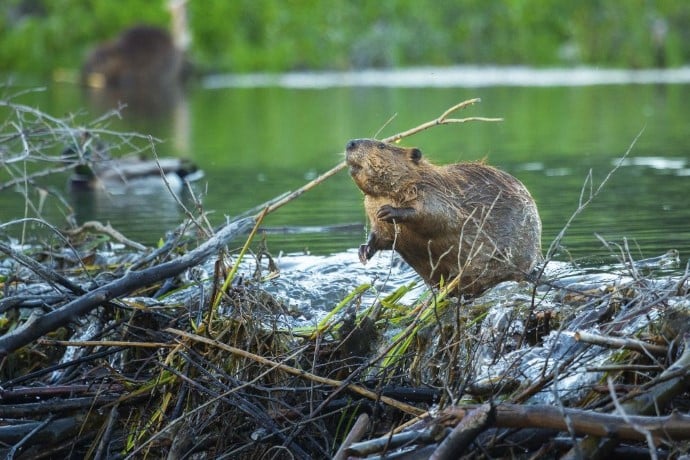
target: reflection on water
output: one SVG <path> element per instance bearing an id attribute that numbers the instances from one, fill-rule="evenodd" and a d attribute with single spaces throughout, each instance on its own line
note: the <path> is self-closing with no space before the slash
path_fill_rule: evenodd
<path id="1" fill-rule="evenodd" d="M 113 88 L 85 88 L 83 94 L 86 99 L 86 103 L 92 113 L 103 113 L 113 110 L 121 110 L 125 117 L 133 123 L 128 123 L 135 131 L 147 134 L 154 134 L 162 123 L 170 128 L 171 140 L 177 152 L 187 152 L 190 148 L 190 117 L 188 104 L 183 84 L 169 84 L 156 86 Z M 136 125 L 143 125 L 143 130 Z M 154 132 L 146 132 L 151 128 Z"/>
<path id="2" fill-rule="evenodd" d="M 168 232 L 174 229 L 182 220 L 184 215 L 178 201 L 172 195 L 160 178 L 153 178 L 145 180 L 137 180 L 136 187 L 122 187 L 115 190 L 72 190 L 69 194 L 69 202 L 73 206 L 76 222 L 81 223 L 95 220 L 103 222 L 109 222 L 115 229 L 137 229 L 136 234 L 139 238 L 134 239 L 149 244 L 154 244 Z M 179 187 L 178 198 L 183 205 L 191 206 L 191 198 L 185 187 Z M 128 236 L 133 233 L 125 231 Z M 149 235 L 145 238 L 141 238 L 142 235 Z"/>
<path id="3" fill-rule="evenodd" d="M 638 69 L 634 70 L 614 69 L 605 70 L 587 67 L 562 69 L 537 69 L 522 67 L 460 66 L 444 68 L 416 68 L 393 70 L 372 70 L 345 72 L 298 72 L 283 74 L 216 75 L 205 78 L 203 84 L 208 89 L 235 87 L 279 87 L 305 89 L 360 86 L 367 87 L 418 88 L 441 87 L 472 88 L 506 86 L 543 87 L 567 86 L 616 85 L 643 84 L 669 84 L 690 83 L 690 67 L 670 69 Z"/>
<path id="4" fill-rule="evenodd" d="M 593 263 L 606 259 L 610 252 L 597 237 L 620 245 L 626 241 L 635 258 L 651 257 L 676 248 L 684 262 L 690 253 L 690 211 L 687 207 L 690 104 L 689 69 L 638 72 L 614 71 L 597 73 L 598 85 L 588 86 L 582 69 L 574 72 L 509 69 L 500 72 L 465 69 L 455 74 L 452 86 L 439 83 L 452 81 L 446 69 L 415 69 L 415 84 L 385 87 L 361 81 L 362 86 L 334 86 L 332 82 L 288 84 L 295 75 L 262 77 L 263 82 L 253 76 L 219 80 L 206 79 L 203 87 L 192 87 L 186 95 L 171 95 L 172 105 L 150 113 L 136 112 L 136 104 L 123 110 L 123 119 L 113 121 L 108 128 L 147 133 L 164 140 L 157 148 L 158 156 L 187 156 L 205 170 L 205 178 L 194 185 L 214 225 L 298 186 L 341 161 L 344 144 L 351 138 L 392 135 L 431 119 L 461 100 L 479 96 L 483 101 L 460 116 L 500 116 L 506 120 L 499 124 L 477 123 L 434 128 L 401 142 L 420 147 L 434 163 L 481 160 L 509 171 L 527 185 L 538 203 L 544 226 L 543 247 L 547 248 L 578 206 L 581 196 L 587 197 L 606 176 L 642 130 L 629 156 L 589 207 L 570 226 L 557 256 L 562 260 L 575 259 Z M 267 227 L 325 227 L 354 224 L 352 231 L 269 233 L 264 236 L 272 253 L 332 254 L 355 248 L 366 239 L 362 196 L 344 171 L 266 218 Z M 184 217 L 179 207 L 162 188 L 150 194 L 119 196 L 75 196 L 73 203 L 78 220 L 95 219 L 111 223 L 129 237 L 152 245 Z M 86 106 L 95 115 L 120 99 L 100 100 L 71 86 L 57 86 L 21 101 L 54 114 L 75 112 Z M 20 194 L 7 190 L 0 192 L 0 217 L 3 221 L 24 215 L 26 202 Z M 42 183 L 64 193 L 65 177 L 53 177 Z M 43 213 L 59 223 L 66 212 L 56 205 Z M 472 85 L 470 79 L 478 75 L 495 86 Z M 558 86 L 539 86 L 556 75 Z M 339 74 L 341 82 L 353 75 Z M 683 84 L 660 84 L 666 80 Z M 611 85 L 611 81 L 631 83 Z"/>
<path id="5" fill-rule="evenodd" d="M 679 175 L 687 175 L 686 159 L 680 158 L 647 157 L 639 156 L 640 157 L 626 158 L 616 160 L 616 164 L 620 163 L 622 166 L 647 167 L 654 169 L 675 171 Z"/>

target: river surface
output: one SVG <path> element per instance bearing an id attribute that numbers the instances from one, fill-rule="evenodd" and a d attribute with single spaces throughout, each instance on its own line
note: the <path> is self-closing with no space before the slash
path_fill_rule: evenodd
<path id="1" fill-rule="evenodd" d="M 537 201 L 544 225 L 543 246 L 547 249 L 578 206 L 579 201 L 602 182 L 616 165 L 620 165 L 596 198 L 570 225 L 556 257 L 562 261 L 575 260 L 588 264 L 606 263 L 617 246 L 627 244 L 634 258 L 652 257 L 673 249 L 679 250 L 683 267 L 690 253 L 690 103 L 690 70 L 625 72 L 587 69 L 537 71 L 523 68 L 487 69 L 469 67 L 383 72 L 225 76 L 208 77 L 180 93 L 162 95 L 158 100 L 121 100 L 127 96 L 85 91 L 75 85 L 51 83 L 42 91 L 28 93 L 13 100 L 59 117 L 76 114 L 75 122 L 85 124 L 121 102 L 127 103 L 119 118 L 109 118 L 108 129 L 149 134 L 164 141 L 156 147 L 158 156 L 190 157 L 205 173 L 193 186 L 214 225 L 300 186 L 343 160 L 344 144 L 351 138 L 389 136 L 434 118 L 458 102 L 479 96 L 482 102 L 456 115 L 502 117 L 501 123 L 470 123 L 433 128 L 402 141 L 402 145 L 417 146 L 435 163 L 481 160 L 506 170 L 524 182 Z M 41 184 L 65 196 L 64 204 L 50 196 L 39 206 L 39 195 L 29 194 L 30 206 L 17 189 L 0 190 L 0 221 L 38 215 L 61 227 L 72 211 L 78 221 L 93 220 L 108 222 L 134 240 L 153 245 L 184 218 L 184 213 L 164 188 L 130 190 L 123 194 L 69 193 L 66 174 L 43 179 Z M 268 248 L 273 254 L 304 253 L 320 256 L 340 253 L 356 247 L 367 238 L 361 195 L 345 170 L 268 217 L 264 225 L 274 230 L 265 235 Z M 28 87 L 15 81 L 13 89 L 3 88 L 4 96 Z M 4 229 L 16 237 L 19 225 Z M 123 147 L 114 154 L 129 153 Z"/>

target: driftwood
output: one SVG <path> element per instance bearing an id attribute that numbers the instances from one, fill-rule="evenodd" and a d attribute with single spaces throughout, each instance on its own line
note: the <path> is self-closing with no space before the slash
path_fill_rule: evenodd
<path id="1" fill-rule="evenodd" d="M 674 441 L 690 441 L 690 416 L 676 412 L 667 416 L 630 416 L 602 413 L 589 410 L 556 407 L 551 405 L 534 405 L 500 404 L 494 407 L 488 405 L 478 406 L 449 407 L 443 410 L 436 418 L 431 428 L 420 430 L 409 430 L 404 432 L 354 444 L 346 449 L 350 454 L 362 457 L 375 453 L 393 449 L 408 444 L 435 444 L 445 437 L 430 458 L 438 459 L 457 458 L 478 435 L 489 428 L 512 428 L 526 430 L 525 438 L 532 438 L 538 443 L 545 442 L 559 432 L 570 432 L 574 435 L 581 436 L 586 435 L 609 438 L 611 443 L 623 441 L 646 441 L 648 434 L 657 442 L 661 440 Z M 439 430 L 440 426 L 456 425 L 452 430 Z M 591 458 L 592 451 L 583 449 L 586 458 Z M 579 458 L 576 456 L 567 456 L 563 458 Z M 528 431 L 535 428 L 539 431 Z M 610 445 L 611 450 L 616 446 Z"/>
<path id="2" fill-rule="evenodd" d="M 79 295 L 87 293 L 81 287 L 59 274 L 19 252 L 15 251 L 8 245 L 0 241 L 0 251 L 15 260 L 22 265 L 33 271 L 47 282 L 54 286 L 62 286 L 74 294 Z"/>
<path id="3" fill-rule="evenodd" d="M 0 427 L 0 440 L 8 444 L 15 443 L 21 443 L 24 439 L 30 443 L 45 442 L 53 442 L 62 440 L 74 435 L 81 429 L 86 418 L 85 416 L 77 416 L 73 417 L 55 419 L 49 418 L 42 422 L 30 422 L 19 425 Z"/>
<path id="4" fill-rule="evenodd" d="M 101 396 L 97 397 L 74 397 L 67 399 L 60 399 L 56 398 L 40 402 L 6 405 L 0 405 L 0 418 L 14 418 L 35 417 L 46 414 L 73 411 L 77 410 L 86 411 L 92 408 L 108 404 L 115 402 L 119 398 L 116 396 Z M 0 438 L 0 441 L 7 442 L 7 441 Z"/>
<path id="5" fill-rule="evenodd" d="M 407 431 L 356 443 L 350 446 L 346 449 L 346 453 L 356 458 L 361 457 L 365 457 L 372 454 L 378 453 L 412 444 L 431 444 L 438 443 L 449 431 L 435 425 L 434 427 Z"/>

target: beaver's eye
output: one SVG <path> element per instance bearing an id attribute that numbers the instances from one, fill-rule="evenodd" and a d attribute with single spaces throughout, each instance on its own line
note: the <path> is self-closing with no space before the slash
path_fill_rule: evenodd
<path id="1" fill-rule="evenodd" d="M 416 163 L 420 160 L 422 156 L 422 151 L 417 148 L 413 148 L 410 154 L 411 159 Z"/>
<path id="2" fill-rule="evenodd" d="M 381 150 L 385 150 L 387 147 L 385 143 L 381 142 L 378 144 L 378 148 Z"/>

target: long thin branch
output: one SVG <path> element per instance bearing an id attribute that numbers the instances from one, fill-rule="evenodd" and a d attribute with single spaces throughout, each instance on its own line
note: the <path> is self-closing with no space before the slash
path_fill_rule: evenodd
<path id="1" fill-rule="evenodd" d="M 643 128 L 635 137 L 623 155 L 596 188 L 592 191 L 592 174 L 590 170 L 581 190 L 579 201 L 577 209 L 573 212 L 568 220 L 559 233 L 554 239 L 549 247 L 545 258 L 547 262 L 551 259 L 558 248 L 566 233 L 572 223 L 599 194 L 613 175 L 623 164 L 644 131 Z M 590 190 L 588 195 L 585 200 L 585 192 L 588 186 Z"/>
<path id="2" fill-rule="evenodd" d="M 121 233 L 112 227 L 110 224 L 104 225 L 100 222 L 96 221 L 85 221 L 79 228 L 64 230 L 62 233 L 73 236 L 88 230 L 90 229 L 107 235 L 117 242 L 118 242 L 131 247 L 136 250 L 141 251 L 146 251 L 147 248 L 143 245 L 135 241 L 130 240 Z"/>
<path id="3" fill-rule="evenodd" d="M 626 349 L 648 354 L 662 356 L 666 356 L 669 351 L 669 347 L 661 345 L 652 344 L 639 340 L 628 338 L 613 337 L 590 333 L 586 331 L 579 330 L 574 333 L 575 340 L 600 346 L 615 349 Z"/>
<path id="4" fill-rule="evenodd" d="M 471 121 L 487 121 L 491 122 L 498 121 L 502 121 L 502 118 L 495 118 L 473 117 L 458 119 L 452 118 L 448 118 L 451 114 L 459 110 L 463 109 L 480 101 L 479 97 L 464 101 L 451 107 L 441 114 L 438 118 L 424 123 L 416 127 L 383 139 L 384 142 L 395 142 L 401 139 L 418 133 L 432 127 L 440 125 L 458 123 L 463 123 Z M 272 212 L 298 197 L 337 173 L 347 166 L 346 161 L 342 162 L 301 187 L 285 196 L 284 198 L 275 202 L 268 207 L 267 214 Z M 255 217 L 259 217 L 258 213 Z"/>

